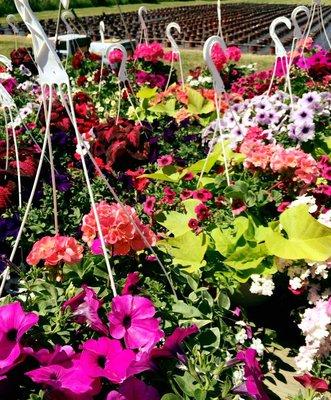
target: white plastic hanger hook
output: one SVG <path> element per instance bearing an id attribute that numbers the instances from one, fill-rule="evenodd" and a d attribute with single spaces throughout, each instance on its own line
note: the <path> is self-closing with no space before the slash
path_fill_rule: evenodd
<path id="1" fill-rule="evenodd" d="M 224 83 L 221 77 L 219 72 L 216 67 L 212 58 L 211 54 L 213 46 L 218 43 L 221 47 L 223 51 L 227 49 L 225 48 L 224 50 L 224 43 L 220 37 L 215 35 L 208 38 L 204 45 L 203 50 L 203 56 L 205 61 L 212 76 L 214 89 L 217 94 L 220 95 L 220 94 L 225 92 L 225 88 Z"/>
<path id="2" fill-rule="evenodd" d="M 16 25 L 16 19 L 15 15 L 11 14 L 9 14 L 8 16 L 7 14 L 6 20 L 8 24 L 11 28 L 13 32 L 15 35 L 19 34 L 19 31 Z"/>
<path id="3" fill-rule="evenodd" d="M 171 29 L 173 29 L 177 30 L 178 33 L 181 33 L 181 29 L 179 25 L 180 24 L 174 23 L 176 22 L 172 22 L 168 24 L 166 28 L 166 35 L 171 45 L 172 51 L 177 54 L 179 53 L 179 49 L 177 44 L 171 33 Z"/>
<path id="4" fill-rule="evenodd" d="M 102 44 L 103 43 L 105 42 L 105 25 L 104 21 L 101 21 L 99 25 L 99 30 Z"/>
<path id="5" fill-rule="evenodd" d="M 12 63 L 10 59 L 3 55 L 0 55 L 0 63 L 4 64 L 8 70 L 12 70 Z"/>
<path id="6" fill-rule="evenodd" d="M 276 32 L 275 31 L 277 26 L 282 23 L 286 25 L 289 30 L 291 29 L 291 22 L 289 18 L 282 16 L 274 19 L 271 24 L 269 29 L 270 35 L 275 45 L 275 51 L 276 57 L 286 57 L 287 53 Z"/>
<path id="7" fill-rule="evenodd" d="M 70 1 L 71 0 L 60 0 L 60 3 L 61 1 L 63 7 L 65 7 L 63 8 L 67 10 L 69 9 Z"/>
<path id="8" fill-rule="evenodd" d="M 300 40 L 303 36 L 303 32 L 302 32 L 298 22 L 297 19 L 297 15 L 302 12 L 304 12 L 309 20 L 310 10 L 305 6 L 298 6 L 292 11 L 291 15 L 291 19 L 294 29 L 294 37 L 295 39 Z"/>
<path id="9" fill-rule="evenodd" d="M 66 28 L 67 33 L 70 34 L 74 33 L 74 31 L 72 27 L 68 21 L 69 20 L 74 20 L 75 18 L 74 14 L 69 10 L 64 10 L 61 15 L 61 19 L 64 24 Z"/>
<path id="10" fill-rule="evenodd" d="M 146 8 L 147 7 L 141 6 L 138 10 L 138 17 L 140 22 L 141 28 L 141 39 L 145 38 L 145 42 L 147 45 L 148 41 L 148 33 L 146 24 L 143 13 L 147 14 L 148 12 Z"/>

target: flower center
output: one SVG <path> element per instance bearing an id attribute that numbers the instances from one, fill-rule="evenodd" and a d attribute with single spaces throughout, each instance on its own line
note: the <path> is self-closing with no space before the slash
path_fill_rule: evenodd
<path id="1" fill-rule="evenodd" d="M 100 368 L 104 369 L 106 364 L 106 357 L 104 356 L 99 356 L 97 360 L 97 363 Z"/>
<path id="2" fill-rule="evenodd" d="M 131 317 L 129 316 L 125 316 L 123 320 L 123 326 L 127 329 L 131 327 Z"/>
<path id="3" fill-rule="evenodd" d="M 58 378 L 56 373 L 54 372 L 52 373 L 51 373 L 49 377 L 51 381 L 52 380 L 57 380 Z"/>
<path id="4" fill-rule="evenodd" d="M 8 340 L 9 341 L 13 342 L 17 340 L 17 336 L 18 332 L 17 329 L 13 328 L 8 331 L 6 336 Z"/>

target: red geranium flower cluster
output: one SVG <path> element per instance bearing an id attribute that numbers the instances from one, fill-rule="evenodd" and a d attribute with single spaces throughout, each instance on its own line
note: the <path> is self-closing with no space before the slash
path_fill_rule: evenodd
<path id="1" fill-rule="evenodd" d="M 241 95 L 245 99 L 250 99 L 256 96 L 263 94 L 269 87 L 270 81 L 272 74 L 272 70 L 267 70 L 263 71 L 259 71 L 255 73 L 242 77 L 238 79 L 232 84 L 231 89 L 231 93 L 235 93 Z M 276 84 L 273 87 L 273 92 L 277 90 Z"/>

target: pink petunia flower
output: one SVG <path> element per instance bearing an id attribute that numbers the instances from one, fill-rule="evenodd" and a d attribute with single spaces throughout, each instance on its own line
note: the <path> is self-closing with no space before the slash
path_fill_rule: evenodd
<path id="1" fill-rule="evenodd" d="M 163 58 L 164 54 L 164 51 L 162 45 L 157 42 L 152 42 L 154 43 L 147 44 L 143 43 L 138 45 L 135 50 L 134 55 L 134 59 L 136 60 L 138 59 L 154 63 L 158 61 Z"/>
<path id="2" fill-rule="evenodd" d="M 160 397 L 156 389 L 151 386 L 147 385 L 141 381 L 133 377 L 126 380 L 120 387 L 117 391 L 113 391 L 109 393 L 106 400 L 159 400 Z"/>
<path id="3" fill-rule="evenodd" d="M 0 307 L 0 375 L 4 374 L 12 368 L 18 361 L 21 354 L 21 346 L 20 342 L 24 334 L 32 327 L 37 324 L 39 318 L 37 314 L 29 312 L 26 313 L 19 302 L 15 302 Z"/>
<path id="4" fill-rule="evenodd" d="M 174 203 L 176 198 L 176 192 L 172 190 L 168 185 L 167 187 L 165 187 L 163 191 L 164 191 L 164 197 L 162 198 L 162 202 L 170 205 Z"/>
<path id="5" fill-rule="evenodd" d="M 190 336 L 200 331 L 196 325 L 192 325 L 186 328 L 176 328 L 172 334 L 166 339 L 164 345 L 160 348 L 156 348 L 152 350 L 152 358 L 176 358 L 183 363 L 187 361 L 186 357 L 181 346 L 185 339 Z"/>
<path id="6" fill-rule="evenodd" d="M 100 391 L 100 384 L 88 375 L 84 369 L 76 367 L 74 368 L 65 368 L 60 365 L 52 365 L 43 367 L 27 372 L 26 374 L 33 382 L 45 385 L 58 392 L 62 393 L 69 399 L 81 399 L 85 395 L 90 395 L 89 399 Z"/>
<path id="7" fill-rule="evenodd" d="M 205 205 L 201 203 L 202 204 L 197 205 L 194 210 L 195 210 L 195 212 L 199 221 L 203 221 L 209 218 L 211 214 L 209 208 Z"/>
<path id="8" fill-rule="evenodd" d="M 193 198 L 201 201 L 202 202 L 206 202 L 212 199 L 213 195 L 212 194 L 209 190 L 205 189 L 200 189 L 193 192 Z"/>
<path id="9" fill-rule="evenodd" d="M 163 167 L 168 166 L 173 164 L 174 160 L 172 156 L 170 155 L 165 155 L 158 158 L 157 162 L 159 167 Z"/>
<path id="10" fill-rule="evenodd" d="M 79 361 L 80 366 L 91 378 L 99 378 L 103 377 L 108 379 L 114 383 L 121 383 L 127 378 L 128 372 L 127 372 L 130 365 L 135 359 L 135 353 L 131 350 L 123 349 L 121 342 L 118 340 L 111 339 L 106 337 L 102 337 L 97 340 L 92 339 L 88 340 L 84 343 L 82 352 Z"/>
<path id="11" fill-rule="evenodd" d="M 134 272 L 128 274 L 126 281 L 121 293 L 122 295 L 133 294 L 133 292 L 136 287 L 140 281 L 140 277 L 138 272 Z"/>
<path id="12" fill-rule="evenodd" d="M 112 302 L 112 312 L 108 315 L 109 321 L 109 329 L 111 336 L 117 339 L 124 339 L 127 348 L 132 349 L 140 349 L 143 351 L 147 351 L 163 338 L 164 334 L 160 327 L 160 320 L 154 317 L 156 311 L 152 302 L 148 299 L 140 296 L 124 295 L 120 296 L 116 296 Z"/>
<path id="13" fill-rule="evenodd" d="M 156 205 L 156 200 L 155 196 L 147 196 L 147 197 L 143 205 L 143 209 L 146 214 L 150 216 L 153 215 L 154 211 L 155 203 Z"/>
<path id="14" fill-rule="evenodd" d="M 100 333 L 106 335 L 108 331 L 106 327 L 101 320 L 98 313 L 102 306 L 102 301 L 98 299 L 96 294 L 94 290 L 86 285 L 83 285 L 83 291 L 79 293 L 79 294 L 68 300 L 63 304 L 62 309 L 70 308 L 73 314 L 74 318 L 77 323 L 82 324 L 87 323 L 91 328 Z"/>

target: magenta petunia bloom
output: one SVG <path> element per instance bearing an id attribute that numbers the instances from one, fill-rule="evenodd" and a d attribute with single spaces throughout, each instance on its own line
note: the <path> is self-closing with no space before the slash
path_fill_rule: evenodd
<path id="1" fill-rule="evenodd" d="M 159 400 L 160 397 L 157 391 L 154 387 L 147 385 L 142 381 L 133 377 L 126 380 L 120 387 L 118 391 L 113 391 L 109 393 L 106 400 Z"/>
<path id="2" fill-rule="evenodd" d="M 125 295 L 115 297 L 112 302 L 112 311 L 109 315 L 109 326 L 110 334 L 116 339 L 124 339 L 126 346 L 130 349 L 139 349 L 143 351 L 147 351 L 153 347 L 164 335 L 164 334 L 159 325 L 159 319 L 155 318 L 154 317 L 156 311 L 154 305 L 149 299 L 140 296 Z"/>
<path id="3" fill-rule="evenodd" d="M 28 312 L 24 312 L 19 301 L 0 307 L 0 375 L 4 374 L 12 368 L 17 363 L 21 353 L 21 349 L 20 340 L 27 331 L 38 322 L 38 314 Z"/>
<path id="4" fill-rule="evenodd" d="M 63 304 L 62 308 L 65 309 L 69 307 L 73 313 L 76 322 L 80 324 L 87 323 L 91 328 L 100 333 L 107 335 L 108 331 L 106 326 L 103 323 L 98 314 L 99 309 L 102 307 L 102 301 L 98 299 L 96 294 L 94 290 L 83 284 L 83 291 L 77 295 L 67 301 Z"/>
<path id="5" fill-rule="evenodd" d="M 245 382 L 239 386 L 233 389 L 234 393 L 246 395 L 250 396 L 253 400 L 269 400 L 269 398 L 264 391 L 262 382 L 263 378 L 263 374 L 261 368 L 257 359 L 257 354 L 256 349 L 248 348 L 238 353 L 234 360 L 230 361 L 229 365 L 239 362 L 244 362 L 244 368 Z"/>
<path id="6" fill-rule="evenodd" d="M 33 357 L 43 366 L 55 365 L 53 364 L 64 366 L 65 368 L 69 368 L 73 366 L 74 359 L 76 358 L 76 354 L 74 350 L 71 346 L 67 345 L 65 346 L 55 345 L 55 346 L 52 352 L 47 349 L 42 349 L 36 352 L 31 348 L 24 348 L 23 350 L 25 354 Z"/>
<path id="7" fill-rule="evenodd" d="M 123 349 L 122 344 L 117 340 L 110 339 L 106 337 L 102 337 L 97 340 L 91 339 L 84 343 L 79 363 L 82 369 L 90 376 L 94 378 L 99 378 L 103 377 L 108 379 L 114 383 L 122 383 L 127 377 L 127 372 L 130 365 L 135 359 L 135 353 L 131 350 Z"/>
<path id="8" fill-rule="evenodd" d="M 195 325 L 193 325 L 186 328 L 176 328 L 172 334 L 166 339 L 164 345 L 160 348 L 156 348 L 152 350 L 152 358 L 176 358 L 180 361 L 184 363 L 187 361 L 186 357 L 181 346 L 185 339 L 190 336 L 198 332 L 199 328 Z"/>
<path id="9" fill-rule="evenodd" d="M 140 281 L 140 277 L 138 272 L 128 273 L 126 281 L 121 293 L 123 295 L 132 294 L 134 290 Z"/>
<path id="10" fill-rule="evenodd" d="M 62 392 L 69 398 L 81 399 L 81 395 L 90 395 L 86 398 L 92 398 L 92 396 L 98 393 L 100 389 L 100 385 L 99 382 L 88 376 L 83 368 L 76 367 L 74 368 L 65 368 L 59 365 L 52 365 L 43 367 L 27 372 L 26 375 L 36 383 L 45 385 L 56 391 Z"/>

